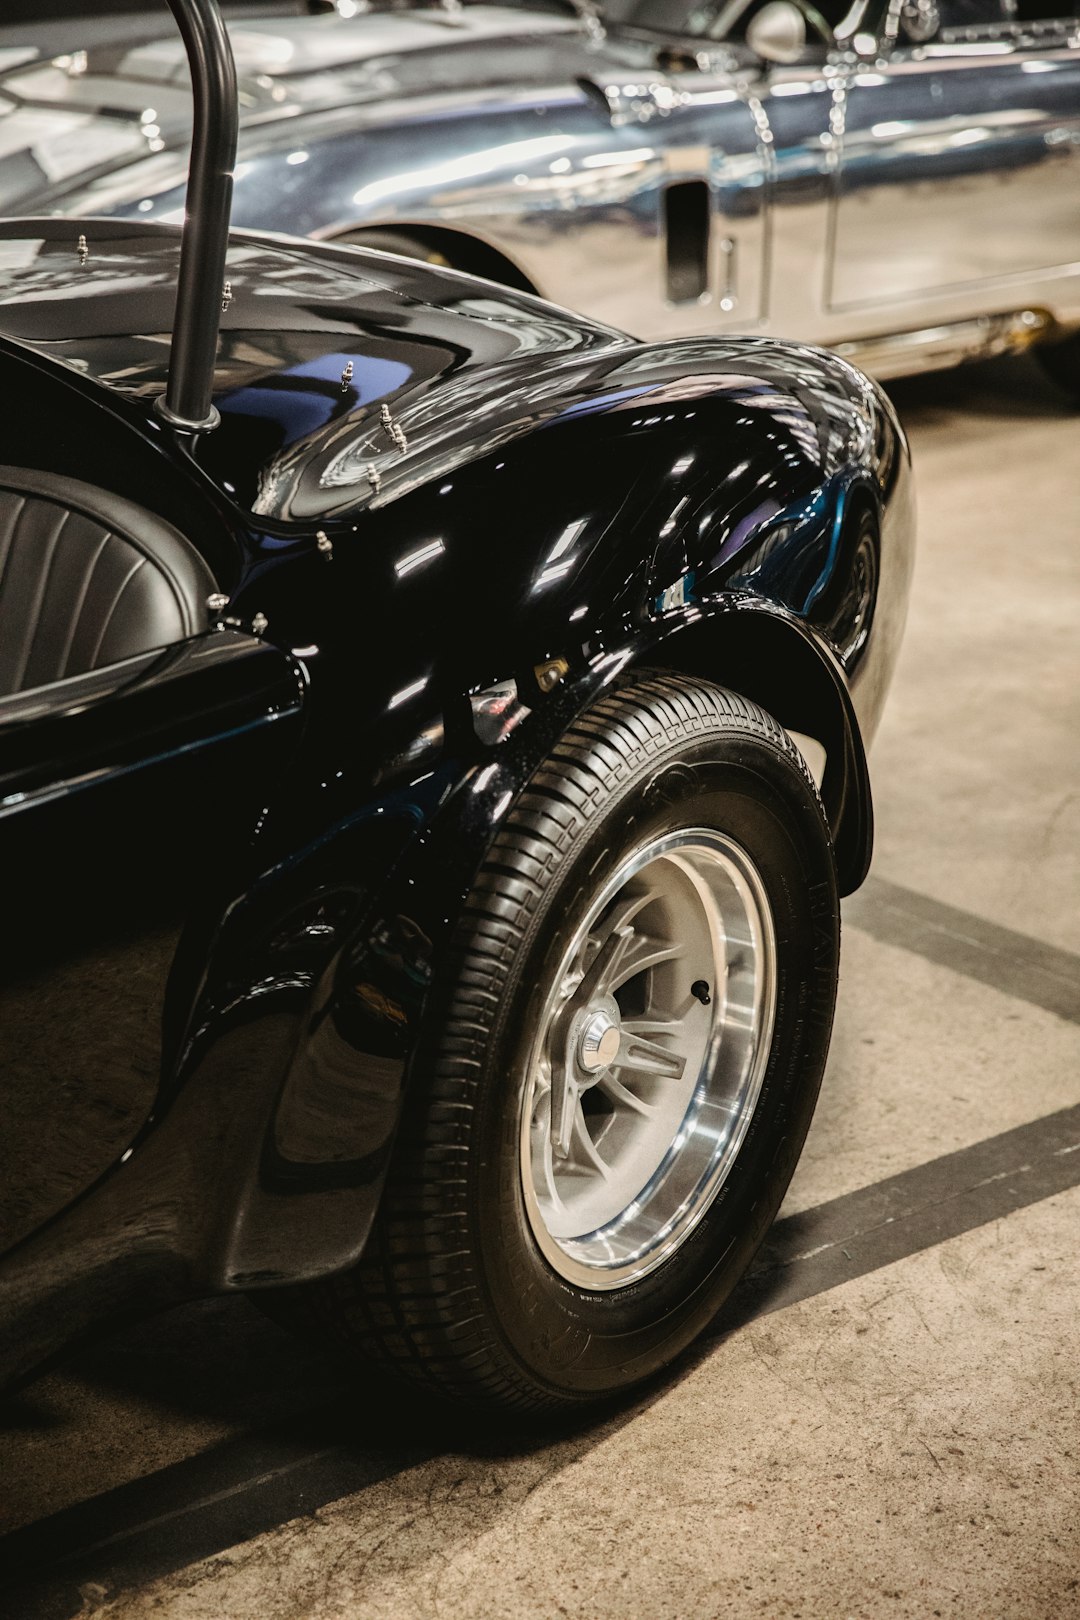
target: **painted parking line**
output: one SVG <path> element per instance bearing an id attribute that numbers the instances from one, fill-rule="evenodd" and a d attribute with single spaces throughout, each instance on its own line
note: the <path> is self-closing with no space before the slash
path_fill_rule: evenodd
<path id="1" fill-rule="evenodd" d="M 389 1419 L 384 1434 L 375 1434 L 361 1395 L 352 1407 L 342 1398 L 290 1423 L 237 1438 L 26 1527 L 0 1540 L 0 1578 L 7 1587 L 8 1611 L 24 1620 L 68 1620 L 90 1599 L 147 1584 L 437 1456 L 448 1438 L 417 1423 L 403 1445 L 399 1419 Z M 1080 1110 L 1080 1103 L 777 1222 L 754 1267 L 713 1330 L 714 1336 L 768 1313 L 805 1300 L 1080 1184 Z M 340 1438 L 351 1426 L 360 1439 L 351 1447 Z"/>
<path id="2" fill-rule="evenodd" d="M 719 1332 L 824 1292 L 1080 1184 L 1080 1103 L 775 1222 L 751 1271 L 712 1331 Z"/>
<path id="3" fill-rule="evenodd" d="M 881 943 L 897 946 L 1073 1022 L 1080 1023 L 1080 957 L 881 878 L 870 876 L 858 892 L 844 901 L 843 920 Z"/>

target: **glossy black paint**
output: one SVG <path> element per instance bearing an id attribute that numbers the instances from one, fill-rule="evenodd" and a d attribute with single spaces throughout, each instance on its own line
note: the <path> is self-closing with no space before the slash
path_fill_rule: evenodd
<path id="1" fill-rule="evenodd" d="M 871 813 L 864 755 L 896 660 L 911 562 L 911 497 L 906 445 L 884 395 L 838 358 L 756 338 L 641 345 L 522 294 L 368 253 L 234 237 L 214 397 L 222 425 L 196 439 L 169 433 L 152 409 L 165 384 L 178 236 L 169 229 L 93 221 L 89 262 L 78 266 L 70 226 L 54 220 L 5 224 L 0 378 L 23 407 L 5 427 L 5 459 L 99 482 L 169 518 L 200 548 L 229 601 L 196 647 L 140 661 L 66 714 L 60 689 L 0 701 L 0 728 L 25 726 L 29 799 L 0 794 L 0 841 L 23 824 L 24 909 L 41 935 L 70 1039 L 10 1136 L 24 1158 L 85 1087 L 64 1063 L 74 1043 L 97 1078 L 106 1118 L 81 1129 L 78 1154 L 53 1130 L 0 1272 L 4 1368 L 24 1369 L 104 1313 L 208 1290 L 291 1282 L 345 1266 L 362 1250 L 410 1079 L 425 1062 L 431 989 L 474 872 L 515 795 L 568 723 L 605 685 L 637 667 L 686 668 L 729 683 L 827 747 L 824 793 L 845 889 L 858 885 L 870 855 Z M 49 1041 L 33 1018 L 41 979 L 28 984 L 15 965 L 4 990 L 23 1010 L 24 1058 Z M 114 1009 L 128 1005 L 139 987 L 139 1062 L 119 1062 Z M 108 996 L 80 1000 L 80 953 L 115 965 Z M 167 672 L 200 656 L 218 672 L 203 689 Z M 68 742 L 78 722 L 89 785 L 75 794 Z M 103 884 L 64 894 L 71 872 L 102 876 Z"/>

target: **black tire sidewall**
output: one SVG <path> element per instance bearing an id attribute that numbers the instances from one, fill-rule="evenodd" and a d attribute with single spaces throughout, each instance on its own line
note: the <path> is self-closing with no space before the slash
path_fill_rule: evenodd
<path id="1" fill-rule="evenodd" d="M 635 1383 L 664 1365 L 703 1329 L 744 1272 L 780 1205 L 810 1122 L 829 1045 L 838 966 L 839 916 L 833 858 L 819 803 L 799 764 L 780 743 L 762 735 L 691 740 L 667 753 L 662 767 L 641 767 L 584 826 L 570 856 L 554 874 L 510 971 L 491 1030 L 479 1087 L 469 1191 L 469 1217 L 491 1315 L 498 1324 L 505 1352 L 529 1379 L 564 1398 L 587 1397 Z M 777 992 L 772 1046 L 759 1100 L 738 1157 L 705 1217 L 659 1270 L 622 1289 L 585 1292 L 560 1277 L 543 1257 L 529 1225 L 520 1178 L 520 1112 L 525 1068 L 546 994 L 548 977 L 590 901 L 630 851 L 657 836 L 694 827 L 718 829 L 737 842 L 758 869 L 770 900 L 777 945 Z"/>

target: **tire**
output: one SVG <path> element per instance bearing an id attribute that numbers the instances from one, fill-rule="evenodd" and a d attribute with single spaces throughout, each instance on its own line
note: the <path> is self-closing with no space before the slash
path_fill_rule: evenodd
<path id="1" fill-rule="evenodd" d="M 1044 371 L 1057 386 L 1076 404 L 1080 404 L 1080 331 L 1059 342 L 1037 344 L 1033 351 Z"/>
<path id="2" fill-rule="evenodd" d="M 829 1044 L 838 968 L 839 911 L 833 854 L 823 810 L 802 758 L 778 723 L 742 697 L 695 679 L 648 673 L 605 695 L 571 727 L 510 810 L 467 901 L 444 973 L 379 1216 L 359 1266 L 300 1292 L 309 1318 L 368 1361 L 456 1400 L 532 1413 L 581 1405 L 632 1388 L 671 1362 L 711 1320 L 751 1261 L 784 1196 L 811 1120 Z"/>

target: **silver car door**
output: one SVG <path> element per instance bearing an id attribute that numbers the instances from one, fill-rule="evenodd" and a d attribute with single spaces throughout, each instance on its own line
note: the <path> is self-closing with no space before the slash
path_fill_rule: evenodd
<path id="1" fill-rule="evenodd" d="M 1077 301 L 1080 237 L 1080 42 L 1075 17 L 1018 17 L 1015 0 L 907 0 L 910 29 L 929 35 L 919 44 L 904 36 L 905 14 L 893 8 L 885 19 L 882 57 L 852 73 L 846 97 L 830 308 L 851 327 L 880 332 L 1047 304 L 1058 313 Z M 1018 0 L 1023 9 L 1048 13 L 1062 0 Z"/>
<path id="2" fill-rule="evenodd" d="M 706 58 L 666 67 L 647 87 L 608 81 L 602 87 L 610 109 L 613 136 L 606 142 L 595 137 L 569 155 L 561 188 L 563 205 L 573 210 L 560 233 L 558 261 L 548 269 L 545 291 L 649 339 L 754 327 L 762 316 L 767 235 L 768 149 L 745 93 L 722 62 L 714 66 Z M 582 291 L 595 281 L 598 251 L 603 265 L 604 292 L 583 301 Z"/>
<path id="3" fill-rule="evenodd" d="M 766 310 L 770 152 L 752 90 L 734 80 L 729 66 L 711 66 L 707 54 L 695 70 L 671 76 L 680 105 L 678 114 L 669 121 L 665 186 L 661 204 L 665 329 L 704 332 L 726 329 L 751 330 L 760 322 Z M 708 241 L 695 264 L 687 250 L 693 245 L 693 221 L 708 207 Z"/>
<path id="4" fill-rule="evenodd" d="M 825 310 L 829 284 L 829 258 L 839 143 L 833 131 L 847 73 L 822 48 L 816 61 L 812 50 L 805 61 L 791 66 L 776 66 L 763 70 L 758 92 L 763 116 L 767 119 L 770 135 L 772 193 L 768 314 L 768 329 L 779 336 L 821 341 L 825 338 Z"/>
<path id="5" fill-rule="evenodd" d="M 734 77 L 753 119 L 764 149 L 768 206 L 761 322 L 771 333 L 819 341 L 824 335 L 829 250 L 839 151 L 835 126 L 849 68 L 845 51 L 835 45 L 830 32 L 849 10 L 850 0 L 819 0 L 815 21 L 807 15 L 804 45 L 793 63 L 765 62 L 754 55 L 755 26 L 768 0 L 722 0 L 709 31 L 720 32 L 741 65 Z"/>

